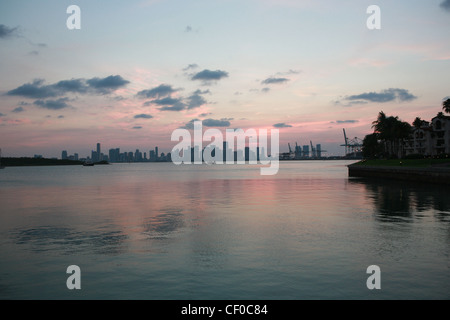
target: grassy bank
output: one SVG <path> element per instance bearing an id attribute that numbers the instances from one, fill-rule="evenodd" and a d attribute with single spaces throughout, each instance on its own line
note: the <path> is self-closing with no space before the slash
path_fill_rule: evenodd
<path id="1" fill-rule="evenodd" d="M 417 167 L 421 168 L 434 167 L 441 167 L 450 166 L 450 158 L 438 159 L 433 159 L 428 159 L 383 159 L 363 160 L 356 163 L 353 165 L 360 166 L 380 166 L 401 167 Z"/>

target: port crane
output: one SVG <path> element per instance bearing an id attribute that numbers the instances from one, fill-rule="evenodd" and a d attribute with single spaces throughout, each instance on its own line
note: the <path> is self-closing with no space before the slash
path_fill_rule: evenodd
<path id="1" fill-rule="evenodd" d="M 343 129 L 345 144 L 340 145 L 343 146 L 345 146 L 345 155 L 355 155 L 358 153 L 362 152 L 362 140 L 355 137 L 354 139 L 350 140 L 347 137 L 345 129 Z"/>
<path id="2" fill-rule="evenodd" d="M 316 156 L 316 150 L 313 146 L 312 142 L 310 139 L 311 151 L 311 155 L 314 159 Z"/>
<path id="3" fill-rule="evenodd" d="M 321 158 L 322 154 L 323 153 L 328 151 L 324 150 L 321 150 L 320 145 L 318 145 L 314 147 L 311 140 L 310 139 L 311 152 L 311 156 L 304 154 L 302 156 L 302 151 L 297 142 L 295 142 L 295 149 L 293 150 L 289 142 L 288 145 L 289 152 L 283 153 L 282 155 L 282 159 L 291 159 L 312 158 Z"/>

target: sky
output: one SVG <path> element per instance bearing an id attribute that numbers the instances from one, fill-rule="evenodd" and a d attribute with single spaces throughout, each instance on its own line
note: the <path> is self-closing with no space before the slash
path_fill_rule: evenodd
<path id="1" fill-rule="evenodd" d="M 169 152 L 177 142 L 171 141 L 171 133 L 178 128 L 189 128 L 194 120 L 203 120 L 203 128 L 236 129 L 278 129 L 280 133 L 280 152 L 286 152 L 289 145 L 321 144 L 325 155 L 344 155 L 344 128 L 349 138 L 362 138 L 373 131 L 371 127 L 380 110 L 410 123 L 418 116 L 428 121 L 442 109 L 442 101 L 450 95 L 450 0 L 370 0 L 220 0 L 196 1 L 132 0 L 126 1 L 0 0 L 0 146 L 4 156 L 28 156 L 61 157 L 61 150 L 87 157 L 99 141 L 105 154 L 109 148 L 121 148 L 121 152 L 139 150 L 146 152 L 158 145 L 160 152 Z M 369 29 L 366 22 L 373 14 L 366 11 L 371 4 L 380 7 L 380 29 Z M 80 29 L 69 29 L 66 22 L 73 14 L 66 9 L 73 4 L 80 8 Z"/>

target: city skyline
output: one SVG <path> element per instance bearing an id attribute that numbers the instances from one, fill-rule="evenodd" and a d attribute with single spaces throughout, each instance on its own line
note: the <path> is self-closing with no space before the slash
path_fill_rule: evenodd
<path id="1" fill-rule="evenodd" d="M 152 150 L 147 148 L 148 152 L 139 150 L 141 149 L 137 149 L 134 151 L 125 151 L 121 152 L 121 148 L 114 147 L 112 148 L 108 148 L 107 154 L 106 152 L 102 152 L 101 143 L 97 142 L 95 150 L 91 150 L 90 154 L 84 156 L 80 156 L 79 153 L 75 152 L 72 154 L 66 150 L 62 150 L 60 159 L 65 160 L 89 160 L 95 162 L 107 161 L 112 162 L 148 162 L 167 161 L 166 156 L 171 153 L 169 151 L 166 155 L 164 152 L 159 153 L 159 147 L 157 146 Z"/>
<path id="2" fill-rule="evenodd" d="M 124 150 L 147 150 L 150 145 L 159 145 L 161 152 L 170 152 L 175 143 L 170 140 L 171 132 L 178 128 L 190 128 L 194 120 L 202 120 L 205 127 L 224 129 L 243 128 L 280 129 L 280 152 L 286 152 L 289 144 L 320 144 L 328 156 L 344 154 L 342 128 L 346 129 L 349 138 L 362 138 L 372 132 L 372 122 L 380 111 L 411 123 L 417 116 L 429 120 L 440 111 L 442 100 L 449 96 L 447 71 L 450 66 L 448 31 L 450 27 L 450 1 L 341 1 L 322 0 L 318 1 L 175 1 L 139 0 L 104 4 L 86 1 L 76 2 L 81 9 L 81 30 L 69 30 L 66 25 L 68 2 L 48 0 L 37 2 L 2 1 L 0 5 L 0 66 L 2 70 L 0 85 L 0 145 L 4 157 L 40 155 L 59 158 L 64 150 L 90 155 L 92 145 L 119 146 Z M 367 29 L 368 7 L 373 3 L 381 7 L 381 30 Z"/>

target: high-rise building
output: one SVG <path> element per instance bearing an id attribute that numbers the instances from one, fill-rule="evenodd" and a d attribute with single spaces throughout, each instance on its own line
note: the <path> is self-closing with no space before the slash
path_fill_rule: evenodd
<path id="1" fill-rule="evenodd" d="M 61 159 L 64 160 L 68 159 L 68 154 L 66 150 L 63 150 L 62 153 Z"/>
<path id="2" fill-rule="evenodd" d="M 110 149 L 109 152 L 109 161 L 112 162 L 119 162 L 119 154 L 118 149 Z"/>
<path id="3" fill-rule="evenodd" d="M 149 160 L 153 162 L 156 161 L 155 152 L 154 150 L 150 150 L 149 153 Z"/>
<path id="4" fill-rule="evenodd" d="M 303 157 L 309 157 L 309 146 L 307 145 L 303 145 Z"/>
<path id="5" fill-rule="evenodd" d="M 101 159 L 102 161 L 101 156 L 101 148 L 100 143 L 97 143 L 97 154 L 99 162 Z"/>
<path id="6" fill-rule="evenodd" d="M 155 148 L 155 155 L 157 161 L 159 157 L 158 149 L 157 145 Z"/>
<path id="7" fill-rule="evenodd" d="M 136 149 L 134 159 L 135 162 L 142 162 L 143 158 L 142 160 L 142 153 L 138 150 L 140 149 Z"/>
<path id="8" fill-rule="evenodd" d="M 321 158 L 322 154 L 321 155 L 322 151 L 321 148 L 321 144 L 317 144 L 316 147 L 316 156 L 319 158 Z"/>
<path id="9" fill-rule="evenodd" d="M 223 141 L 223 162 L 225 163 L 227 158 L 227 154 L 228 144 L 226 141 Z"/>
<path id="10" fill-rule="evenodd" d="M 97 152 L 92 150 L 91 153 L 91 158 L 93 162 L 98 162 L 99 156 Z"/>

